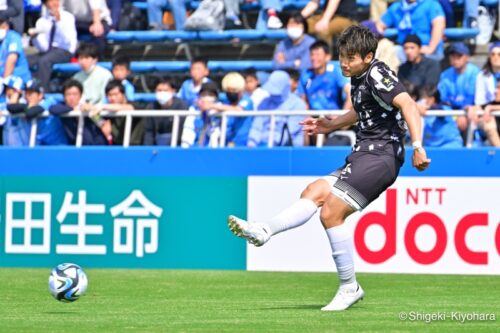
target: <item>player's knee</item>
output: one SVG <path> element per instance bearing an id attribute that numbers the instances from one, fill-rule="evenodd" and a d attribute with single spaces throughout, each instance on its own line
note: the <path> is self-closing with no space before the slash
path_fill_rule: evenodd
<path id="1" fill-rule="evenodd" d="M 319 206 L 323 205 L 329 193 L 329 192 L 328 188 L 324 186 L 323 187 L 321 183 L 314 182 L 316 183 L 309 184 L 304 190 L 301 194 L 301 198 L 306 198 L 314 201 Z"/>

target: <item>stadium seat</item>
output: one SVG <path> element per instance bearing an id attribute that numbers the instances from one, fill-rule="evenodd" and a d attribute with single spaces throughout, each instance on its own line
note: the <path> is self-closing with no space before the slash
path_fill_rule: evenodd
<path id="1" fill-rule="evenodd" d="M 183 31 L 170 31 L 167 30 L 163 31 L 118 31 L 110 32 L 106 37 L 108 41 L 125 43 L 123 42 L 148 42 L 171 41 L 177 42 L 184 41 L 188 41 L 197 39 L 197 32 Z"/>
<path id="2" fill-rule="evenodd" d="M 478 28 L 446 28 L 444 32 L 444 36 L 450 41 L 470 39 L 476 37 L 479 33 L 480 32 Z"/>

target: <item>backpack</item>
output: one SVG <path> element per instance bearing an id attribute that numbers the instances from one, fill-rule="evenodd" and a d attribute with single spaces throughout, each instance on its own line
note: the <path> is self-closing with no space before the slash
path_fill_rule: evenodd
<path id="1" fill-rule="evenodd" d="M 195 11 L 191 16 L 186 19 L 184 29 L 187 30 L 204 31 L 208 30 L 215 31 L 219 31 L 223 30 L 225 22 L 225 15 L 224 0 L 203 0 Z"/>
<path id="2" fill-rule="evenodd" d="M 146 30 L 148 26 L 148 23 L 145 15 L 141 11 L 140 9 L 134 6 L 131 1 L 124 1 L 120 13 L 120 18 L 117 27 L 119 31 L 127 31 L 142 30 Z"/>

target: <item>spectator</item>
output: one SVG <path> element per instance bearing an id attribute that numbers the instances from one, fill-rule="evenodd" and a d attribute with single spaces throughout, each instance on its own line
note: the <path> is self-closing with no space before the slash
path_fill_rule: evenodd
<path id="1" fill-rule="evenodd" d="M 226 23 L 225 28 L 228 29 L 240 28 L 242 27 L 242 23 L 239 17 L 240 13 L 240 0 L 224 0 L 225 13 L 226 17 Z"/>
<path id="2" fill-rule="evenodd" d="M 356 23 L 356 17 L 357 9 L 356 0 L 327 0 L 325 9 L 321 15 L 314 15 L 310 17 L 319 7 L 321 1 L 317 0 L 310 0 L 300 13 L 303 17 L 308 18 L 309 32 L 316 35 L 319 39 L 323 40 L 331 46 L 333 43 L 332 39 L 337 36 L 346 28 Z"/>
<path id="3" fill-rule="evenodd" d="M 252 123 L 249 135 L 248 142 L 248 147 L 258 147 L 267 146 L 270 138 L 275 146 L 303 146 L 304 142 L 304 137 L 300 121 L 305 117 L 299 116 L 276 116 L 275 131 L 270 134 L 270 117 L 255 117 Z M 295 95 L 290 92 L 290 76 L 284 71 L 278 70 L 273 72 L 263 87 L 268 93 L 269 97 L 265 98 L 260 104 L 258 110 L 285 110 L 289 111 L 300 110 L 306 110 L 305 102 Z"/>
<path id="4" fill-rule="evenodd" d="M 423 146 L 428 147 L 457 148 L 463 147 L 463 141 L 456 123 L 452 116 L 424 116 L 428 110 L 449 110 L 449 107 L 442 105 L 440 101 L 440 94 L 438 89 L 434 86 L 426 86 L 420 89 L 419 96 L 418 106 L 420 113 L 424 118 L 423 141 L 422 139 Z"/>
<path id="5" fill-rule="evenodd" d="M 23 1 L 17 0 L 0 0 L 0 16 L 3 15 L 7 17 L 7 20 L 12 24 L 11 29 L 22 35 L 24 31 L 24 5 Z"/>
<path id="6" fill-rule="evenodd" d="M 218 88 L 215 82 L 210 81 L 202 84 L 199 93 L 199 97 L 196 104 L 190 107 L 190 110 L 200 112 L 200 116 L 188 116 L 184 123 L 181 141 L 181 145 L 184 149 L 195 145 L 197 146 L 214 148 L 219 146 L 220 132 L 220 119 L 210 116 L 218 111 L 208 108 L 218 102 Z"/>
<path id="7" fill-rule="evenodd" d="M 106 45 L 106 35 L 110 30 L 112 24 L 111 15 L 106 3 L 106 0 L 63 0 L 63 8 L 75 16 L 77 31 L 79 36 L 90 34 L 93 42 L 97 45 L 98 58 L 104 58 L 104 53 Z"/>
<path id="8" fill-rule="evenodd" d="M 431 86 L 438 86 L 441 70 L 440 65 L 438 61 L 428 58 L 423 54 L 421 52 L 421 46 L 422 46 L 420 38 L 416 35 L 408 35 L 404 41 L 403 47 L 407 61 L 400 66 L 398 76 L 401 82 L 408 82 L 418 87 Z"/>
<path id="9" fill-rule="evenodd" d="M 122 6 L 123 5 L 122 0 L 106 0 L 106 4 L 110 11 L 111 21 L 110 30 L 114 31 L 118 30 L 118 28 Z"/>
<path id="10" fill-rule="evenodd" d="M 464 43 L 456 42 L 451 45 L 448 51 L 451 67 L 442 72 L 440 78 L 438 88 L 441 95 L 441 99 L 442 103 L 449 106 L 453 109 L 465 109 L 469 106 L 474 105 L 476 80 L 478 74 L 480 70 L 477 66 L 469 62 L 470 51 Z M 457 123 L 462 133 L 465 133 L 468 125 L 467 119 L 464 115 L 457 118 Z"/>
<path id="11" fill-rule="evenodd" d="M 0 13 L 0 78 L 6 78 L 12 75 L 21 78 L 25 82 L 29 81 L 31 78 L 28 62 L 24 52 L 20 35 L 16 32 L 10 29 L 8 18 L 5 13 Z"/>
<path id="12" fill-rule="evenodd" d="M 36 21 L 36 27 L 28 30 L 28 33 L 32 38 L 33 43 L 39 52 L 31 55 L 27 58 L 31 68 L 35 68 L 37 77 L 41 83 L 45 91 L 49 91 L 49 83 L 52 71 L 52 64 L 69 62 L 71 59 L 77 47 L 77 35 L 74 16 L 70 13 L 62 9 L 60 5 L 60 0 L 42 0 L 45 10 L 42 10 L 42 16 Z"/>
<path id="13" fill-rule="evenodd" d="M 483 105 L 480 105 L 469 108 L 468 113 L 469 119 L 474 123 L 478 125 L 480 130 L 484 131 L 485 135 L 491 146 L 500 147 L 500 117 L 495 117 L 491 115 L 491 112 L 500 111 L 500 81 L 497 81 L 496 87 L 495 96 L 493 100 Z M 483 116 L 479 120 L 476 112 L 481 109 L 484 111 Z"/>
<path id="14" fill-rule="evenodd" d="M 162 145 L 166 146 L 171 144 L 173 128 L 173 117 L 146 117 L 144 124 L 144 145 Z M 187 110 L 188 108 L 185 102 L 176 96 L 178 86 L 172 78 L 162 78 L 158 80 L 155 88 L 156 102 L 147 108 L 155 110 Z M 179 128 L 177 139 L 177 145 L 181 145 L 182 131 L 185 119 L 184 117 L 180 117 Z"/>
<path id="15" fill-rule="evenodd" d="M 49 107 L 54 104 L 54 101 L 50 99 L 46 99 L 44 95 L 44 90 L 41 84 L 36 78 L 27 82 L 25 90 L 25 96 L 26 102 L 22 102 L 8 105 L 9 112 L 14 113 L 24 113 L 26 117 L 27 121 L 37 117 L 44 112 L 49 110 Z M 64 132 L 63 126 L 59 117 L 51 115 L 46 117 L 41 117 L 37 120 L 36 141 L 36 145 L 67 145 L 68 141 Z M 27 128 L 31 127 L 29 123 Z"/>
<path id="16" fill-rule="evenodd" d="M 245 83 L 245 79 L 241 74 L 234 72 L 230 72 L 223 77 L 222 84 L 222 90 L 226 93 L 228 104 L 207 102 L 203 100 L 200 101 L 201 105 L 201 109 L 205 109 L 214 110 L 219 112 L 228 111 L 249 111 L 254 109 L 251 98 L 244 95 Z M 230 147 L 239 146 L 245 147 L 247 144 L 248 136 L 252 121 L 252 117 L 228 117 L 226 141 L 226 145 Z"/>
<path id="17" fill-rule="evenodd" d="M 489 48 L 489 52 L 488 59 L 484 66 L 482 71 L 478 74 L 476 83 L 475 100 L 475 105 L 483 105 L 491 102 L 495 99 L 495 95 L 497 84 L 500 80 L 500 41 L 491 44 Z"/>
<path id="18" fill-rule="evenodd" d="M 163 25 L 163 8 L 169 4 L 174 18 L 176 30 L 180 31 L 184 30 L 184 26 L 186 15 L 186 0 L 147 0 L 148 7 L 147 11 L 148 15 L 148 20 L 150 28 L 156 30 L 168 29 L 170 27 Z"/>
<path id="19" fill-rule="evenodd" d="M 301 73 L 296 69 L 291 68 L 286 70 L 290 77 L 290 85 L 291 83 L 290 89 L 292 93 L 298 95 L 298 87 L 300 83 L 300 79 Z"/>
<path id="20" fill-rule="evenodd" d="M 94 44 L 88 43 L 81 43 L 78 48 L 76 54 L 81 71 L 75 74 L 73 78 L 83 84 L 83 95 L 84 101 L 92 104 L 105 103 L 105 88 L 107 84 L 113 77 L 111 72 L 97 64 L 98 57 L 97 48 Z"/>
<path id="21" fill-rule="evenodd" d="M 361 22 L 361 25 L 369 29 L 378 41 L 377 52 L 376 50 L 375 58 L 387 64 L 391 70 L 392 70 L 396 73 L 398 72 L 400 64 L 401 63 L 396 53 L 396 47 L 394 43 L 390 40 L 382 35 L 377 29 L 375 21 L 367 20 Z"/>
<path id="22" fill-rule="evenodd" d="M 370 3 L 370 20 L 377 22 L 387 10 L 388 4 L 394 2 L 394 0 L 371 0 Z"/>
<path id="23" fill-rule="evenodd" d="M 245 92 L 251 99 L 255 110 L 263 99 L 269 96 L 267 92 L 261 88 L 260 80 L 257 71 L 254 69 L 248 69 L 242 74 L 245 79 Z"/>
<path id="24" fill-rule="evenodd" d="M 112 71 L 113 79 L 121 81 L 122 85 L 124 86 L 125 90 L 126 97 L 129 102 L 133 102 L 135 98 L 135 87 L 128 79 L 131 73 L 130 66 L 130 60 L 125 57 L 118 57 L 113 59 L 112 64 Z"/>
<path id="25" fill-rule="evenodd" d="M 24 117 L 7 117 L 7 118 L 3 126 L 3 145 L 12 146 L 26 146 L 29 144 L 30 124 Z M 11 76 L 4 80 L 5 97 L 7 106 L 7 110 L 12 111 L 11 105 L 16 105 L 20 103 L 24 103 L 23 95 L 24 83 L 21 77 Z"/>
<path id="26" fill-rule="evenodd" d="M 202 84 L 209 82 L 210 80 L 208 77 L 209 74 L 208 63 L 205 59 L 201 58 L 196 58 L 191 62 L 190 73 L 191 78 L 183 82 L 178 95 L 189 107 L 193 106 L 198 99 L 198 95 L 200 91 Z"/>
<path id="27" fill-rule="evenodd" d="M 343 76 L 339 65 L 329 64 L 331 57 L 330 49 L 327 43 L 323 41 L 316 41 L 310 48 L 311 64 L 311 68 L 303 72 L 301 76 L 298 88 L 298 95 L 301 96 L 312 110 L 330 110 L 351 109 L 350 92 L 350 84 L 347 78 Z"/>
<path id="28" fill-rule="evenodd" d="M 91 111 L 93 106 L 83 101 L 83 85 L 78 81 L 70 78 L 63 86 L 64 101 L 60 103 L 50 106 L 49 110 L 52 114 L 59 115 L 66 114 L 73 110 L 83 112 L 87 112 Z M 82 137 L 82 145 L 107 145 L 108 143 L 107 139 L 99 127 L 91 120 L 87 117 L 84 117 L 84 123 Z M 61 120 L 63 124 L 64 130 L 69 143 L 74 145 L 77 140 L 77 135 L 78 119 L 71 117 L 62 117 Z"/>
<path id="29" fill-rule="evenodd" d="M 280 42 L 277 47 L 273 57 L 273 69 L 282 69 L 293 68 L 302 70 L 310 67 L 309 47 L 314 43 L 315 39 L 307 34 L 307 24 L 304 18 L 298 13 L 291 15 L 287 23 L 287 31 L 288 37 Z"/>
<path id="30" fill-rule="evenodd" d="M 400 0 L 390 6 L 388 10 L 377 23 L 378 30 L 383 33 L 386 28 L 392 27 L 396 27 L 398 31 L 398 43 L 402 45 L 407 35 L 415 34 L 421 39 L 422 43 L 421 53 L 435 60 L 441 60 L 443 57 L 443 38 L 445 26 L 445 18 L 443 10 L 440 4 L 435 0 Z M 405 62 L 404 55 L 401 51 L 400 54 L 401 62 Z"/>
<path id="31" fill-rule="evenodd" d="M 282 11 L 283 5 L 281 0 L 260 0 L 260 4 L 261 8 L 259 12 L 256 25 L 256 30 L 279 29 L 283 27 L 283 24 L 278 15 L 278 13 Z"/>
<path id="32" fill-rule="evenodd" d="M 134 110 L 134 106 L 128 102 L 126 95 L 125 88 L 121 80 L 113 79 L 107 83 L 105 89 L 106 99 L 106 103 L 102 104 L 93 105 L 90 112 L 90 117 L 94 118 L 99 115 L 102 111 L 114 112 L 123 111 L 129 111 Z M 110 144 L 122 145 L 124 140 L 125 125 L 126 121 L 124 117 L 97 119 L 101 130 Z M 143 132 L 143 119 L 135 116 L 132 120 L 132 124 L 129 144 L 134 145 L 138 145 L 142 144 Z"/>

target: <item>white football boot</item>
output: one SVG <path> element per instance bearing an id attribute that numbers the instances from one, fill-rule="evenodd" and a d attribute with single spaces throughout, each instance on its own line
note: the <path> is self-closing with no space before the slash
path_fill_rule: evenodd
<path id="1" fill-rule="evenodd" d="M 356 282 L 348 284 L 344 285 L 341 285 L 332 301 L 321 309 L 323 311 L 342 311 L 347 309 L 360 300 L 362 300 L 364 296 L 364 292 L 360 285 Z"/>
<path id="2" fill-rule="evenodd" d="M 228 216 L 228 225 L 230 230 L 237 236 L 246 239 L 250 243 L 258 247 L 266 243 L 271 237 L 271 233 L 267 226 L 261 223 L 251 223 L 232 215 Z"/>

